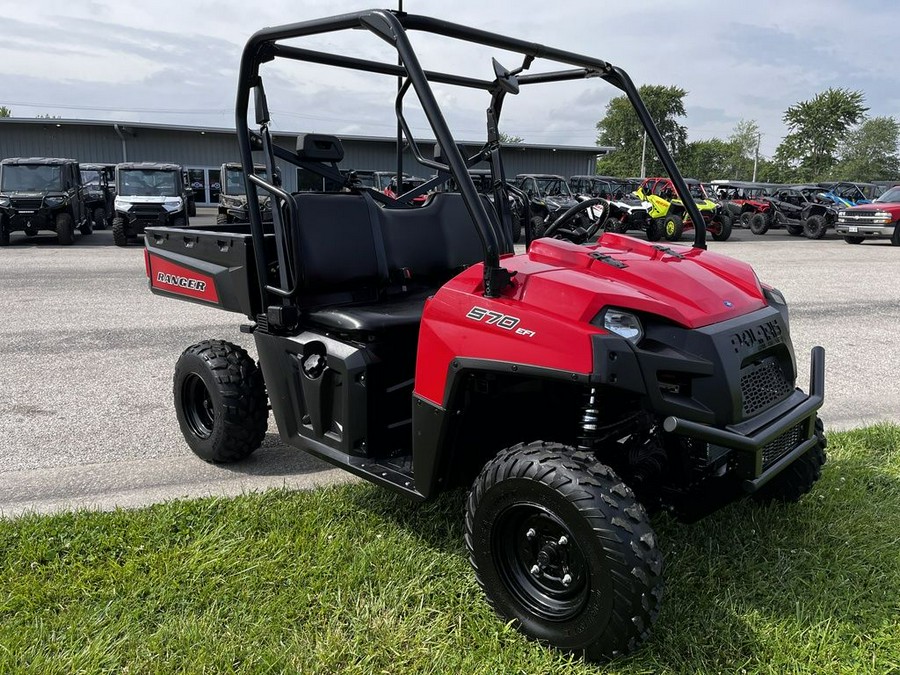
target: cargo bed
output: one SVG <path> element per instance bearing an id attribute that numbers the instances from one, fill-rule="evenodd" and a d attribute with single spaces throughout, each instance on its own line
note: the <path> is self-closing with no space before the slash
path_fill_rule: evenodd
<path id="1" fill-rule="evenodd" d="M 148 227 L 145 232 L 145 245 L 146 271 L 149 278 L 151 292 L 155 294 L 216 306 L 222 309 L 243 314 L 252 319 L 261 312 L 259 286 L 252 239 L 249 223 L 234 223 L 225 225 L 212 225 L 205 228 Z M 267 259 L 274 259 L 275 240 L 270 224 L 264 237 Z"/>

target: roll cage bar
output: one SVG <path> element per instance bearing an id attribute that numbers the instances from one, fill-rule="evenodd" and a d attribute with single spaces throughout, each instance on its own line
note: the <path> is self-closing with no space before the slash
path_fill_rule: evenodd
<path id="1" fill-rule="evenodd" d="M 275 295 L 285 308 L 291 307 L 300 283 L 298 268 L 298 240 L 294 233 L 299 224 L 297 203 L 292 194 L 254 174 L 252 151 L 262 150 L 268 176 L 275 176 L 275 157 L 346 185 L 336 163 L 310 162 L 273 143 L 269 128 L 270 118 L 260 70 L 262 64 L 282 58 L 404 78 L 396 99 L 397 119 L 416 160 L 438 172 L 436 176 L 417 188 L 398 197 L 398 201 L 406 201 L 453 177 L 476 227 L 484 252 L 484 296 L 496 298 L 511 279 L 511 273 L 500 265 L 500 253 L 512 251 L 511 216 L 504 194 L 505 177 L 500 156 L 499 120 L 505 95 L 518 93 L 521 86 L 599 77 L 625 92 L 695 225 L 694 248 L 706 249 L 704 221 L 633 82 L 624 70 L 605 61 L 433 18 L 394 11 L 373 9 L 263 29 L 251 36 L 242 52 L 236 101 L 235 123 L 248 200 L 248 211 L 263 309 Z M 517 53 L 524 57 L 520 66 L 510 72 L 493 59 L 494 81 L 423 69 L 406 35 L 411 29 Z M 465 159 L 451 134 L 429 83 L 446 84 L 487 91 L 492 95 L 487 113 L 487 141 L 477 153 Z M 284 45 L 280 41 L 353 29 L 365 29 L 396 48 L 398 63 L 384 63 Z M 424 158 L 402 113 L 402 100 L 411 87 L 415 91 L 436 140 L 435 160 Z M 277 199 L 282 208 L 272 208 L 279 276 L 278 286 L 269 284 L 258 193 L 259 188 Z M 500 225 L 494 226 L 467 170 L 480 161 L 490 161 L 495 202 L 499 207 Z M 523 74 L 537 58 L 562 63 L 569 69 L 541 73 Z M 248 108 L 252 91 L 257 132 L 248 127 Z"/>

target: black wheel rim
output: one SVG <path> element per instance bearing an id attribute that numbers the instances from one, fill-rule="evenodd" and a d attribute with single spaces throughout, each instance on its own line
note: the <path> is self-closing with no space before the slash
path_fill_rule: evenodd
<path id="1" fill-rule="evenodd" d="M 508 507 L 496 520 L 492 536 L 492 553 L 503 582 L 519 603 L 532 614 L 550 621 L 567 621 L 578 615 L 587 602 L 590 592 L 589 572 L 585 556 L 570 530 L 558 516 L 543 506 L 532 503 L 520 503 Z"/>
<path id="2" fill-rule="evenodd" d="M 211 436 L 215 420 L 215 413 L 211 395 L 204 381 L 198 375 L 191 373 L 185 379 L 182 385 L 182 407 L 185 418 L 192 433 L 199 438 L 205 439 Z"/>

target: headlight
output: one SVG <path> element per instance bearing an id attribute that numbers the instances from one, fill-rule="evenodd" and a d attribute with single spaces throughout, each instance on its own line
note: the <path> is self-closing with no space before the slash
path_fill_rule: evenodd
<path id="1" fill-rule="evenodd" d="M 9 207 L 10 205 L 10 198 L 5 196 L 0 196 L 0 207 Z"/>
<path id="2" fill-rule="evenodd" d="M 180 210 L 183 205 L 182 199 L 179 197 L 167 197 L 163 205 L 166 210 L 171 212 Z"/>
<path id="3" fill-rule="evenodd" d="M 46 197 L 44 201 L 46 206 L 52 208 L 57 207 L 63 205 L 66 201 L 66 197 Z"/>
<path id="4" fill-rule="evenodd" d="M 116 197 L 114 201 L 114 209 L 122 211 L 127 211 L 131 208 L 132 204 L 130 202 L 123 198 Z"/>
<path id="5" fill-rule="evenodd" d="M 602 312 L 598 318 L 601 322 L 594 321 L 595 325 L 599 325 L 610 332 L 620 336 L 629 341 L 633 344 L 637 344 L 643 336 L 643 331 L 641 323 L 637 316 L 629 312 L 613 308 L 609 308 Z"/>
<path id="6" fill-rule="evenodd" d="M 847 216 L 848 215 L 846 211 L 839 211 L 837 216 L 842 218 Z"/>
<path id="7" fill-rule="evenodd" d="M 786 301 L 782 293 L 777 289 L 769 287 L 763 286 L 764 296 L 768 299 L 771 304 L 783 306 L 787 305 Z"/>

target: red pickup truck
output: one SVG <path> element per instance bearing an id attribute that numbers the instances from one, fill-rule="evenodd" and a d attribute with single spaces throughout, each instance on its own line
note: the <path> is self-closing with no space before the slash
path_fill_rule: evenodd
<path id="1" fill-rule="evenodd" d="M 846 242 L 852 244 L 859 244 L 868 239 L 878 239 L 889 238 L 893 246 L 900 246 L 900 186 L 893 186 L 871 203 L 842 209 L 838 213 L 835 228 L 836 232 L 843 237 Z"/>

